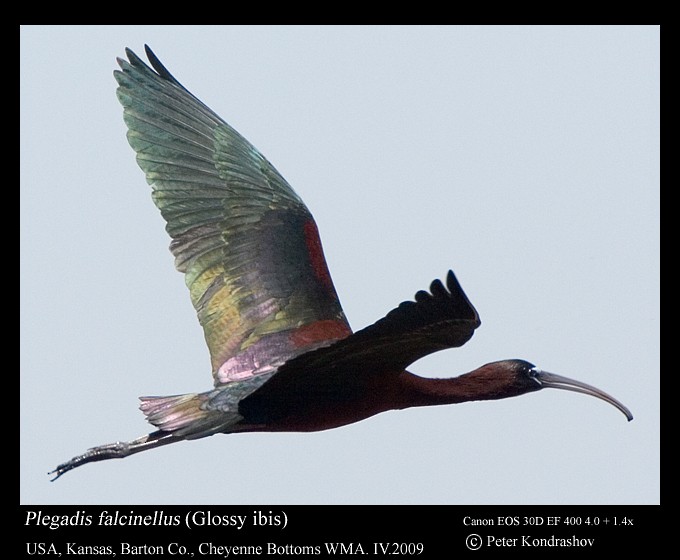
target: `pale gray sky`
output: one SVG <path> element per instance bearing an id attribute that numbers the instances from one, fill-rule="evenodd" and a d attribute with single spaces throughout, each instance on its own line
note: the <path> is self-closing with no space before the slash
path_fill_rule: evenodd
<path id="1" fill-rule="evenodd" d="M 282 503 L 651 504 L 659 502 L 659 29 L 655 27 L 145 27 L 22 27 L 21 31 L 21 503 Z M 148 42 L 171 73 L 260 149 L 305 200 L 317 220 L 331 272 L 348 318 L 355 330 L 371 323 L 452 267 L 481 316 L 483 325 L 464 348 L 434 354 L 411 368 L 420 375 L 451 376 L 503 358 L 524 358 L 547 370 L 594 384 L 622 400 L 636 416 L 630 424 L 614 407 L 580 394 L 547 390 L 513 399 L 387 413 L 348 427 L 320 433 L 220 435 L 81 468 L 50 484 L 47 470 L 91 446 L 135 437 L 151 431 L 138 409 L 137 396 L 202 391 L 212 386 L 208 354 L 181 274 L 175 272 L 163 223 L 127 142 L 112 72 L 126 45 L 141 55 Z"/>

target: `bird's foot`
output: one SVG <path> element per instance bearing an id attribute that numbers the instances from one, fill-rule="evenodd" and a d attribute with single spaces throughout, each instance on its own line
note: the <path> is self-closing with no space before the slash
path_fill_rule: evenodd
<path id="1" fill-rule="evenodd" d="M 55 481 L 65 473 L 77 467 L 90 462 L 105 460 L 115 458 L 121 458 L 127 456 L 129 453 L 130 444 L 127 442 L 117 442 L 106 444 L 88 449 L 85 453 L 72 458 L 72 459 L 59 465 L 53 470 L 47 473 L 56 475 L 50 481 Z"/>

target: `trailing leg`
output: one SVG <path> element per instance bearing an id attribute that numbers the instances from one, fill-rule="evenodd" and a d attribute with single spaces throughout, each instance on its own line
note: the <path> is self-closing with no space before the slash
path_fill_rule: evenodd
<path id="1" fill-rule="evenodd" d="M 136 453 L 186 439 L 182 437 L 178 437 L 172 433 L 159 430 L 152 433 L 127 442 L 118 442 L 106 444 L 91 448 L 81 455 L 79 455 L 66 462 L 61 464 L 55 469 L 47 474 L 55 474 L 53 481 L 57 479 L 65 473 L 75 468 L 83 465 L 87 463 L 111 459 L 123 458 Z"/>

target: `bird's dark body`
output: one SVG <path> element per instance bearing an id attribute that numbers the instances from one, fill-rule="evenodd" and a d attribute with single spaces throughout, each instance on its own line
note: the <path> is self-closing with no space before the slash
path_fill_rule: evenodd
<path id="1" fill-rule="evenodd" d="M 130 143 L 152 189 L 152 197 L 165 220 L 177 269 L 183 273 L 210 351 L 214 388 L 206 392 L 162 397 L 142 397 L 141 409 L 156 431 L 130 441 L 98 446 L 56 468 L 56 477 L 84 463 L 122 457 L 171 443 L 223 433 L 258 431 L 319 431 L 354 423 L 388 410 L 512 397 L 550 386 L 590 394 L 613 404 L 631 419 L 631 413 L 615 399 L 591 386 L 539 370 L 524 360 L 503 360 L 447 380 L 415 376 L 405 369 L 418 359 L 433 352 L 466 344 L 480 324 L 479 317 L 451 270 L 443 283 L 437 280 L 373 324 L 353 333 L 343 311 L 326 264 L 316 223 L 302 200 L 272 165 L 250 143 L 186 89 L 167 70 L 149 48 L 145 48 L 152 68 L 127 49 L 127 60 L 118 60 L 121 70 L 114 72 Z"/>
<path id="2" fill-rule="evenodd" d="M 339 427 L 362 420 L 384 411 L 401 407 L 396 380 L 402 374 L 396 373 L 391 375 L 375 376 L 364 376 L 357 383 L 347 384 L 339 388 L 330 383 L 325 383 L 321 377 L 318 382 L 292 383 L 282 390 L 267 390 L 257 391 L 239 403 L 239 410 L 244 418 L 241 423 L 246 426 L 250 426 L 259 431 L 307 432 L 324 430 Z M 375 395 L 375 399 L 367 398 L 367 395 Z"/>
<path id="3" fill-rule="evenodd" d="M 479 377 L 459 376 L 457 386 L 453 387 L 449 379 L 435 380 L 418 376 L 406 371 L 370 375 L 363 372 L 352 382 L 340 386 L 326 382 L 325 376 L 319 376 L 317 381 L 307 379 L 303 384 L 289 383 L 285 387 L 265 386 L 239 402 L 239 409 L 244 418 L 242 424 L 254 427 L 259 425 L 258 431 L 295 431 L 304 432 L 325 430 L 350 424 L 390 410 L 398 410 L 412 407 L 451 404 L 473 400 L 490 400 L 510 397 L 507 378 L 499 377 L 489 366 L 488 377 L 480 388 Z M 541 389 L 533 380 L 525 383 L 519 382 L 515 389 L 516 395 Z M 352 378 L 352 372 L 338 372 L 339 376 Z"/>

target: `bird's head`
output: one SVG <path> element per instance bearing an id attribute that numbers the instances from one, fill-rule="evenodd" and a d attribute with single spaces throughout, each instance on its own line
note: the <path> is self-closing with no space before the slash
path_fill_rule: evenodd
<path id="1" fill-rule="evenodd" d="M 522 360 L 514 359 L 495 362 L 484 366 L 477 371 L 482 374 L 493 378 L 493 384 L 499 388 L 499 398 L 516 396 L 546 388 L 562 389 L 581 393 L 595 397 L 605 401 L 619 409 L 626 417 L 630 421 L 633 417 L 629 409 L 616 399 L 598 388 L 579 381 L 541 370 L 529 362 Z"/>

